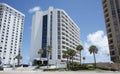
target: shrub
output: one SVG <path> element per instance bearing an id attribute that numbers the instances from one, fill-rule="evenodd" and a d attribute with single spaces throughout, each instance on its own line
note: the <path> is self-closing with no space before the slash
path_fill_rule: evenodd
<path id="1" fill-rule="evenodd" d="M 43 65 L 41 64 L 37 65 L 36 65 L 35 69 L 38 69 Z"/>
<path id="2" fill-rule="evenodd" d="M 35 69 L 38 69 L 42 66 L 47 66 L 43 64 L 39 64 L 37 65 L 36 65 Z"/>
<path id="3" fill-rule="evenodd" d="M 56 69 L 45 69 L 42 71 L 64 71 L 66 69 L 64 68 L 56 68 L 58 69 L 54 68 Z"/>
<path id="4" fill-rule="evenodd" d="M 71 70 L 75 71 L 79 70 L 83 70 L 87 69 L 85 65 L 80 65 L 82 66 L 71 66 L 70 69 Z"/>
<path id="5" fill-rule="evenodd" d="M 23 65 L 15 65 L 15 67 L 21 67 Z"/>
<path id="6" fill-rule="evenodd" d="M 4 67 L 0 66 L 0 71 L 4 69 L 2 68 Z"/>
<path id="7" fill-rule="evenodd" d="M 116 69 L 109 68 L 97 67 L 98 68 L 104 70 L 106 70 L 117 71 Z"/>
<path id="8" fill-rule="evenodd" d="M 89 65 L 87 65 L 87 69 L 91 70 L 95 69 L 93 65 L 91 64 Z"/>
<path id="9" fill-rule="evenodd" d="M 70 62 L 70 66 L 79 66 L 79 64 L 75 62 L 71 63 Z"/>
<path id="10" fill-rule="evenodd" d="M 35 67 L 35 69 L 39 69 L 41 67 L 39 65 Z"/>

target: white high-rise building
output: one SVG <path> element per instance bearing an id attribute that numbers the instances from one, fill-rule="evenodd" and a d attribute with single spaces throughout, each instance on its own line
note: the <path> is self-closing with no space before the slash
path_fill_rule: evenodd
<path id="1" fill-rule="evenodd" d="M 23 32 L 24 20 L 25 15 L 12 7 L 4 3 L 0 3 L 0 60 L 2 61 L 3 65 L 10 65 L 10 64 L 12 65 L 13 63 L 17 64 L 17 59 L 14 58 L 19 54 L 20 54 L 21 51 L 22 39 Z"/>
<path id="2" fill-rule="evenodd" d="M 48 45 L 52 46 L 52 52 L 50 56 L 49 64 L 60 64 L 65 63 L 65 62 L 67 59 L 63 57 L 63 50 L 66 50 L 70 48 L 72 49 L 76 49 L 76 46 L 80 44 L 80 29 L 75 23 L 68 15 L 64 10 L 60 9 L 55 9 L 52 7 L 48 7 L 50 8 L 46 11 L 38 11 L 33 15 L 32 24 L 31 42 L 30 59 L 33 62 L 35 62 L 35 60 L 39 60 L 40 59 L 40 55 L 38 54 L 38 50 L 41 49 L 44 51 L 44 52 L 41 57 L 41 59 L 45 65 L 46 61 L 47 63 L 47 55 L 46 48 Z M 79 52 L 76 56 L 75 58 L 74 56 L 74 61 L 79 63 L 80 58 Z"/>

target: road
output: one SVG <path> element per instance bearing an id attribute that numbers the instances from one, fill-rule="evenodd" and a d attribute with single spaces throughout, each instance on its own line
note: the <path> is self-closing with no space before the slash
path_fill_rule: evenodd
<path id="1" fill-rule="evenodd" d="M 0 71 L 0 74 L 120 74 L 120 72 L 116 72 L 106 71 L 101 72 L 89 71 L 91 72 L 87 71 L 85 72 L 77 71 L 59 71 L 61 72 L 56 71 L 52 72 L 54 71 L 50 72 L 46 72 L 40 71 Z"/>

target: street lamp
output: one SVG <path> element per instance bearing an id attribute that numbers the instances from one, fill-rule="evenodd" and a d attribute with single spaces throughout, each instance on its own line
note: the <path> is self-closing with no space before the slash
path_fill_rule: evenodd
<path id="1" fill-rule="evenodd" d="M 83 57 L 83 65 L 85 63 L 85 59 L 87 58 Z"/>

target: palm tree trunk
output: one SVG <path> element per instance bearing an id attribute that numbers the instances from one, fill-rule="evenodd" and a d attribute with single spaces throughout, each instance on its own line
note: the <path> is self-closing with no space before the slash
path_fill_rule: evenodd
<path id="1" fill-rule="evenodd" d="M 73 62 L 73 55 L 72 57 L 72 64 Z"/>
<path id="2" fill-rule="evenodd" d="M 95 53 L 93 53 L 94 59 L 94 65 L 96 69 L 96 60 Z"/>
<path id="3" fill-rule="evenodd" d="M 18 61 L 18 67 L 20 63 L 20 62 L 19 58 Z"/>
<path id="4" fill-rule="evenodd" d="M 41 54 L 40 57 L 40 64 L 42 64 L 41 58 Z"/>
<path id="5" fill-rule="evenodd" d="M 81 51 L 80 53 L 80 66 L 81 64 Z"/>
<path id="6" fill-rule="evenodd" d="M 40 56 L 40 62 L 41 60 L 41 54 Z"/>
<path id="7" fill-rule="evenodd" d="M 48 56 L 47 54 L 47 60 L 48 60 L 47 64 L 47 68 L 48 68 L 49 62 L 49 52 L 47 52 Z"/>
<path id="8" fill-rule="evenodd" d="M 67 70 L 68 68 L 68 56 L 67 58 Z"/>
<path id="9" fill-rule="evenodd" d="M 70 63 L 72 63 L 72 55 L 70 58 Z"/>

